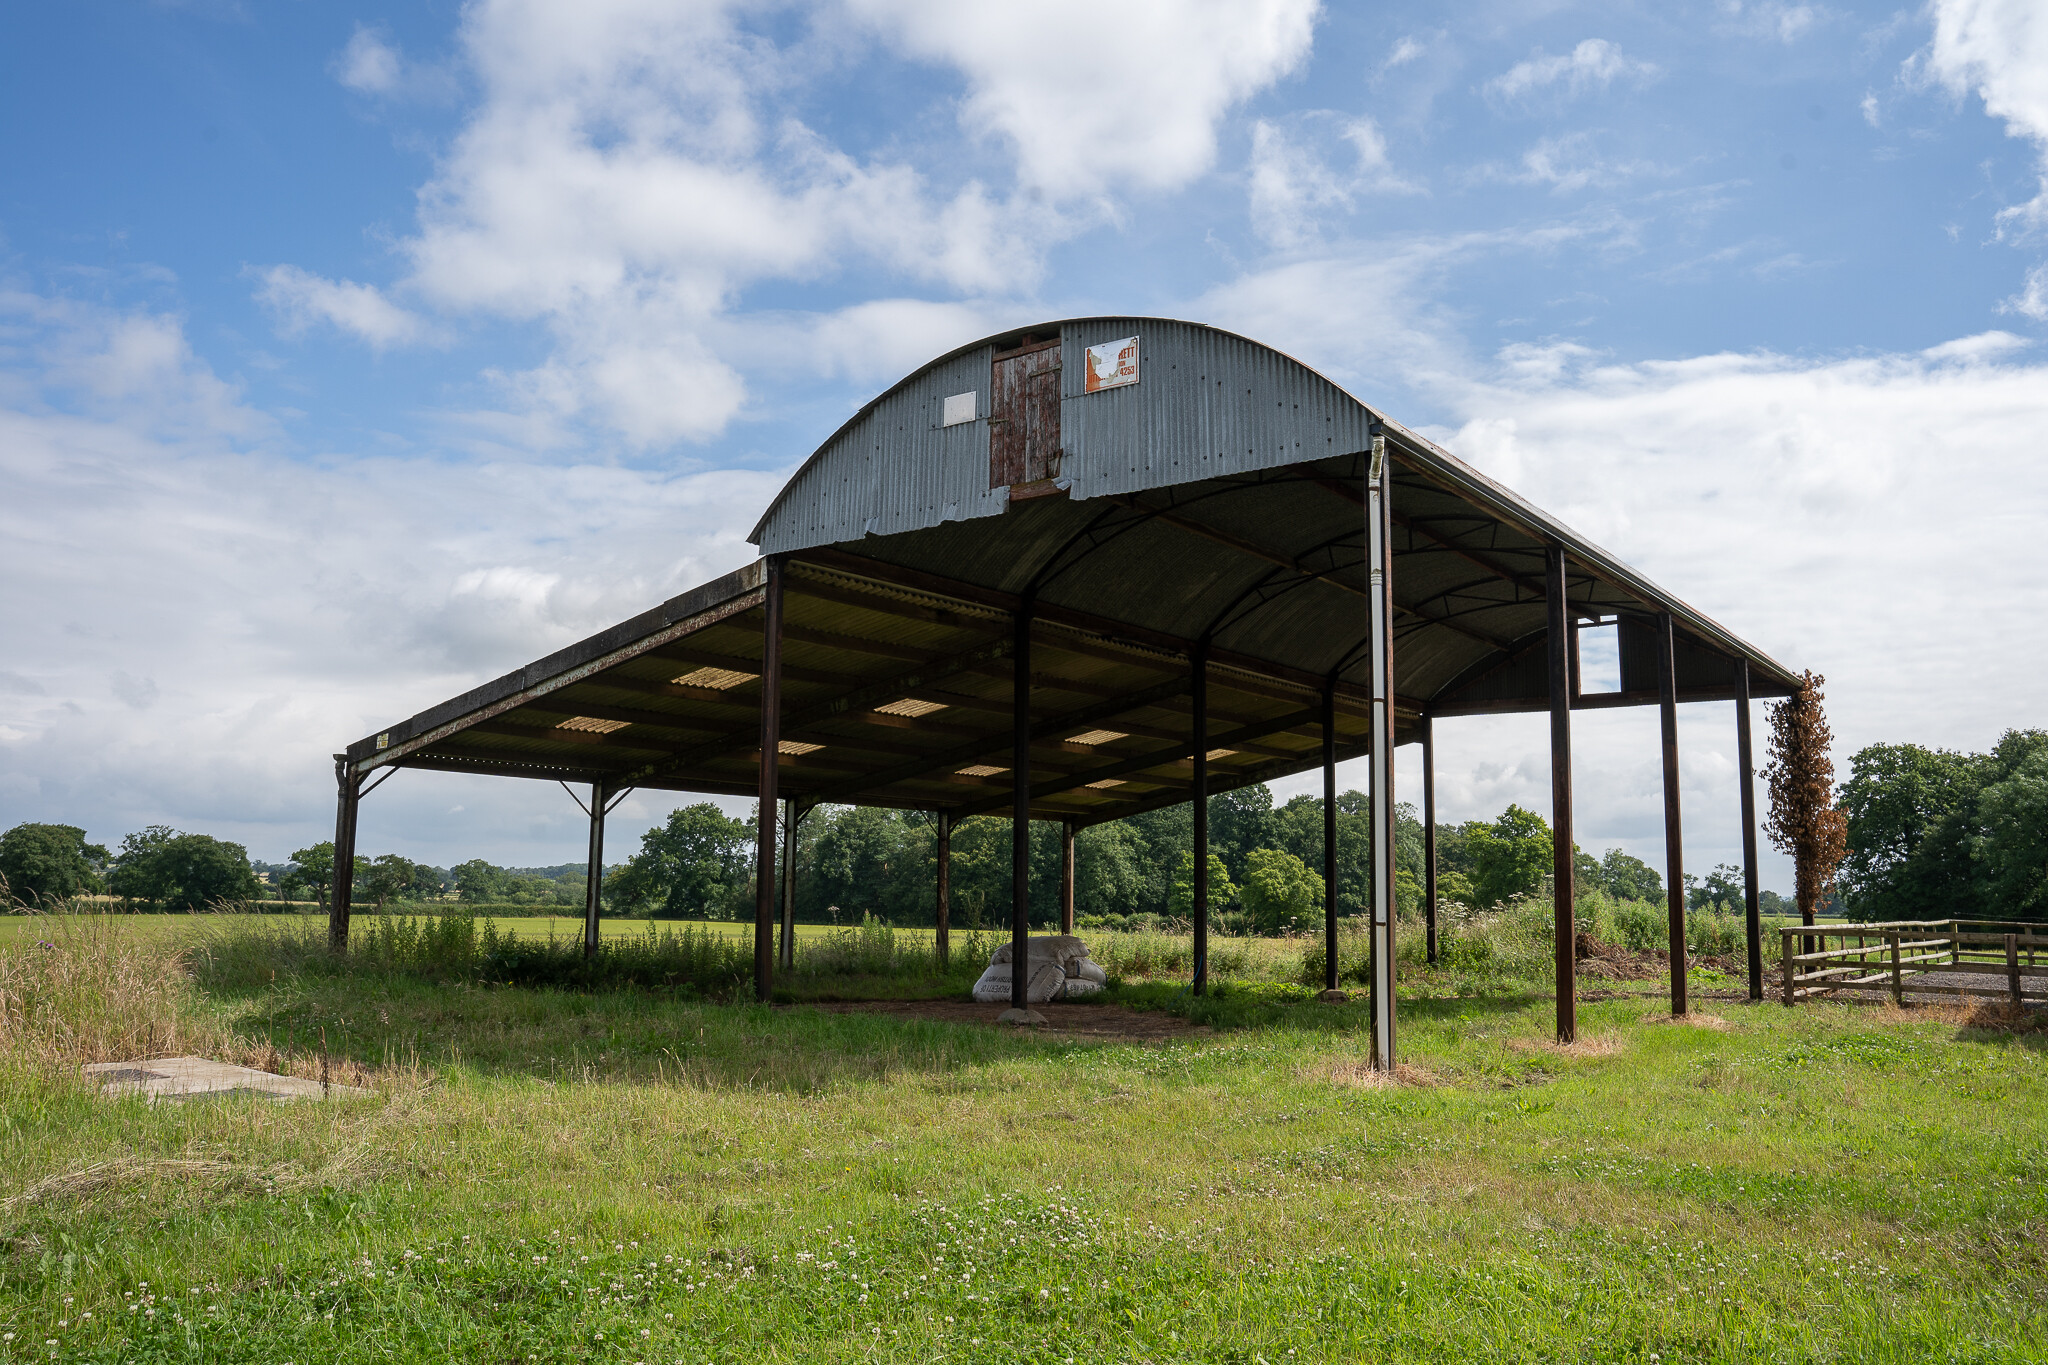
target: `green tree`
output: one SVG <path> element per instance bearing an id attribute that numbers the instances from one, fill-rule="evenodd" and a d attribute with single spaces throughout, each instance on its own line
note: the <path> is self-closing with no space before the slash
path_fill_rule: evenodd
<path id="1" fill-rule="evenodd" d="M 1192 920 L 1194 903 L 1194 856 L 1191 850 L 1181 852 L 1169 903 L 1170 913 L 1179 918 Z M 1228 909 L 1239 894 L 1221 857 L 1214 853 L 1208 855 L 1208 912 L 1212 917 Z"/>
<path id="2" fill-rule="evenodd" d="M 254 898 L 258 886 L 243 846 L 205 835 L 181 833 L 164 826 L 153 826 L 125 837 L 119 854 L 115 857 L 109 883 L 112 892 L 126 900 L 148 902 L 165 909 L 191 911 Z"/>
<path id="3" fill-rule="evenodd" d="M 729 907 L 736 887 L 743 892 L 748 882 L 754 842 L 748 823 L 725 816 L 716 805 L 705 802 L 673 810 L 664 824 L 643 834 L 641 848 L 621 871 L 605 881 L 608 892 L 616 886 L 621 897 L 630 904 L 664 916 L 712 918 Z"/>
<path id="4" fill-rule="evenodd" d="M 467 903 L 484 903 L 503 899 L 506 876 L 503 870 L 482 859 L 471 859 L 450 868 L 450 875 L 456 887 L 459 899 Z"/>
<path id="5" fill-rule="evenodd" d="M 1698 886 L 1689 889 L 1687 900 L 1689 908 L 1695 910 L 1712 910 L 1720 906 L 1735 911 L 1743 911 L 1746 906 L 1746 887 L 1743 871 L 1740 867 L 1724 863 L 1716 866 L 1712 872 L 1706 875 Z"/>
<path id="6" fill-rule="evenodd" d="M 324 841 L 294 852 L 289 856 L 295 867 L 298 881 L 312 891 L 321 908 L 326 909 L 332 884 L 334 853 L 333 841 Z"/>
<path id="7" fill-rule="evenodd" d="M 1546 821 L 1516 804 L 1511 806 L 1491 824 L 1468 822 L 1464 829 L 1474 868 L 1474 889 L 1479 907 L 1492 907 L 1509 898 L 1534 890 L 1552 867 L 1553 843 Z"/>
<path id="8" fill-rule="evenodd" d="M 1860 920 L 2021 917 L 2041 913 L 2040 870 L 2048 861 L 2048 825 L 2037 802 L 2042 765 L 2048 761 L 2048 731 L 2008 731 L 1988 754 L 1959 753 L 1910 745 L 1872 745 L 1853 756 L 1839 804 L 1846 819 L 1848 848 L 1839 878 L 1844 911 Z"/>
<path id="9" fill-rule="evenodd" d="M 1210 850 L 1221 857 L 1235 879 L 1241 882 L 1247 873 L 1249 853 L 1255 848 L 1270 846 L 1273 842 L 1270 831 L 1274 813 L 1270 789 L 1261 783 L 1212 796 L 1208 801 Z"/>
<path id="10" fill-rule="evenodd" d="M 1325 881 L 1294 854 L 1279 850 L 1263 848 L 1250 851 L 1246 858 L 1247 870 L 1241 898 L 1257 932 L 1268 934 L 1280 933 L 1291 927 L 1321 922 Z"/>
<path id="11" fill-rule="evenodd" d="M 374 900 L 378 908 L 382 910 L 389 901 L 413 899 L 413 887 L 418 865 L 400 855 L 386 854 L 375 858 L 371 863 L 367 876 L 358 883 L 361 894 Z"/>
<path id="12" fill-rule="evenodd" d="M 84 829 L 67 825 L 24 823 L 0 834 L 0 904 L 8 898 L 24 904 L 41 905 L 100 890 L 109 855 L 106 847 L 86 842 Z"/>
<path id="13" fill-rule="evenodd" d="M 1971 843 L 1978 794 L 1992 769 L 1990 757 L 1906 744 L 1877 744 L 1858 751 L 1850 760 L 1850 775 L 1840 789 L 1838 804 L 1847 819 L 1847 849 L 1838 878 L 1844 907 L 1855 918 L 1869 922 L 1925 917 L 1932 907 L 1976 902 Z"/>
<path id="14" fill-rule="evenodd" d="M 1618 848 L 1610 848 L 1600 863 L 1601 886 L 1616 899 L 1662 901 L 1665 897 L 1664 887 L 1657 871 L 1646 863 Z"/>
<path id="15" fill-rule="evenodd" d="M 1985 905 L 1996 918 L 2048 919 L 2048 745 L 2028 742 L 2048 739 L 2037 732 L 2030 735 L 2008 735 L 1993 756 L 2001 772 L 1979 794 L 1973 852 L 1982 880 Z"/>

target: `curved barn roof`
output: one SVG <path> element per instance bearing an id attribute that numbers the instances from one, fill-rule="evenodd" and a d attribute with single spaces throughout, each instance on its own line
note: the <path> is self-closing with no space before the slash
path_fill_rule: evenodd
<path id="1" fill-rule="evenodd" d="M 1066 319 L 992 336 L 933 360 L 867 404 L 817 449 L 774 499 L 749 538 L 786 565 L 781 789 L 803 798 L 973 811 L 1006 805 L 1011 674 L 1008 621 L 1028 607 L 1033 623 L 1033 803 L 1039 815 L 1089 822 L 1185 799 L 1189 661 L 1199 652 L 1211 661 L 1215 791 L 1304 770 L 1321 762 L 1318 697 L 1333 686 L 1341 754 L 1361 751 L 1368 656 L 1362 476 L 1374 433 L 1385 434 L 1393 467 L 1396 737 L 1410 739 L 1424 717 L 1547 708 L 1545 556 L 1563 550 L 1572 627 L 1613 624 L 1620 639 L 1621 690 L 1572 694 L 1573 707 L 1649 704 L 1657 700 L 1656 617 L 1672 617 L 1680 699 L 1732 699 L 1743 663 L 1755 696 L 1786 695 L 1797 675 L 1544 512 L 1283 353 L 1224 330 L 1160 317 Z M 757 777 L 763 576 L 757 563 L 359 743 L 347 755 L 359 770 L 388 763 L 704 791 L 751 792 Z"/>

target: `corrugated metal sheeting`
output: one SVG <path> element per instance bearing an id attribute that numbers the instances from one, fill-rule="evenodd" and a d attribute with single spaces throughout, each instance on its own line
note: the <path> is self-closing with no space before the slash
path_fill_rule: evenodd
<path id="1" fill-rule="evenodd" d="M 1126 317 L 1085 319 L 1026 330 L 1058 334 L 1061 340 L 1061 482 L 1077 500 L 1142 490 L 1364 450 L 1374 415 L 1337 386 L 1277 351 L 1221 330 L 1181 321 Z M 1003 513 L 1009 489 L 988 487 L 991 365 L 996 343 L 983 341 L 932 363 L 875 400 L 820 448 L 772 503 L 752 536 L 764 553 L 774 554 Z M 1085 393 L 1086 347 L 1130 335 L 1140 337 L 1141 382 L 1093 394 Z M 941 420 L 946 397 L 972 391 L 978 398 L 974 424 L 947 428 Z"/>

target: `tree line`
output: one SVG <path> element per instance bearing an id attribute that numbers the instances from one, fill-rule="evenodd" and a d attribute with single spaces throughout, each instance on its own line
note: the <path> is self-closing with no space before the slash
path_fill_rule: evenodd
<path id="1" fill-rule="evenodd" d="M 76 826 L 25 823 L 0 835 L 0 874 L 10 898 L 34 905 L 92 893 L 172 911 L 272 899 L 325 902 L 332 876 L 333 845 L 326 841 L 295 851 L 287 864 L 253 864 L 240 844 L 156 825 L 125 838 L 117 852 L 89 842 Z M 804 815 L 797 828 L 795 911 L 804 922 L 851 922 L 870 915 L 900 924 L 931 923 L 935 916 L 936 821 L 925 812 L 823 806 Z M 1209 914 L 1223 932 L 1274 933 L 1320 921 L 1324 893 L 1322 802 L 1305 794 L 1278 806 L 1262 784 L 1210 798 Z M 680 807 L 647 833 L 630 859 L 605 871 L 603 898 L 607 914 L 744 920 L 753 914 L 754 825 L 707 802 Z M 1102 926 L 1188 920 L 1193 914 L 1192 811 L 1184 805 L 1079 830 L 1076 837 L 1076 914 Z M 585 865 L 514 869 L 475 859 L 444 869 L 390 854 L 356 858 L 354 901 L 365 906 L 443 903 L 565 909 L 583 904 Z M 1550 869 L 1550 831 L 1542 817 L 1514 805 L 1497 818 L 1438 830 L 1439 893 L 1442 900 L 1484 908 L 1534 889 Z M 964 928 L 1007 923 L 1011 878 L 1009 820 L 991 815 L 958 822 L 952 836 L 952 920 Z M 1338 901 L 1351 914 L 1366 899 L 1369 849 L 1367 799 L 1355 789 L 1338 797 Z M 1658 872 L 1617 848 L 1600 858 L 1578 853 L 1579 883 L 1624 899 L 1661 899 Z M 1424 833 L 1412 805 L 1397 808 L 1396 898 L 1410 912 L 1420 907 L 1424 889 Z M 1059 829 L 1041 821 L 1032 828 L 1032 919 L 1047 924 L 1058 917 Z M 1740 903 L 1739 875 L 1724 866 L 1693 891 L 1697 903 Z"/>
<path id="2" fill-rule="evenodd" d="M 920 811 L 822 806 L 800 817 L 796 833 L 795 915 L 802 922 L 853 922 L 870 915 L 898 925 L 934 922 L 938 831 L 935 817 Z M 1273 933 L 1320 922 L 1324 898 L 1322 801 L 1304 794 L 1275 807 L 1269 787 L 1257 785 L 1210 798 L 1209 916 L 1222 932 Z M 611 914 L 746 920 L 753 915 L 754 825 L 705 802 L 679 808 L 643 836 L 639 852 L 605 877 L 604 899 Z M 1193 913 L 1192 809 L 1183 804 L 1081 829 L 1075 835 L 1076 921 L 1115 929 L 1142 922 L 1187 921 Z M 1542 816 L 1513 805 L 1495 819 L 1438 828 L 1439 900 L 1484 909 L 1536 889 L 1551 870 L 1551 832 Z M 951 833 L 951 922 L 966 929 L 1007 924 L 1011 890 L 1011 837 L 1008 817 L 988 816 L 958 822 Z M 1367 797 L 1354 789 L 1337 797 L 1339 912 L 1355 914 L 1367 896 L 1370 845 Z M 1600 858 L 1578 850 L 1574 870 L 1580 887 L 1628 900 L 1663 901 L 1664 885 L 1656 870 L 1618 848 Z M 1031 832 L 1030 918 L 1041 925 L 1058 919 L 1060 830 L 1040 821 Z M 1419 910 L 1424 896 L 1425 833 L 1412 804 L 1396 811 L 1396 897 L 1403 911 Z M 1688 900 L 1696 906 L 1741 907 L 1741 870 L 1724 864 L 1705 878 L 1688 877 Z M 1784 913 L 1791 902 L 1767 892 L 1766 912 Z"/>

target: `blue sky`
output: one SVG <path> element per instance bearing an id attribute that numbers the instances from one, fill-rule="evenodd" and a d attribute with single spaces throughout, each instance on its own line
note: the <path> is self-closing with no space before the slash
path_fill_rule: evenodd
<path id="1" fill-rule="evenodd" d="M 2048 18 L 2025 0 L 1941 0 L 1919 9 L 1761 3 L 1326 6 L 1283 0 L 977 7 L 918 0 L 734 6 L 585 1 L 360 8 L 219 3 L 14 6 L 0 27 L 0 488 L 0 821 L 68 820 L 107 840 L 152 821 L 235 836 L 266 859 L 322 836 L 332 817 L 326 755 L 347 741 L 749 558 L 742 534 L 779 481 L 862 399 L 930 356 L 995 327 L 1094 311 L 1171 314 L 1229 326 L 1296 354 L 1531 496 L 1781 658 L 1826 672 L 1842 755 L 1880 738 L 1985 747 L 2006 727 L 2045 725 L 2039 632 L 2048 396 Z M 547 863 L 580 857 L 579 815 L 559 791 L 408 773 L 365 808 L 365 845 L 425 859 Z M 1581 723 L 1581 842 L 1659 856 L 1654 716 L 1599 716 Z M 1541 729 L 1507 719 L 1442 727 L 1446 817 L 1548 802 Z M 1732 719 L 1706 705 L 1685 714 L 1688 863 L 1702 869 L 1734 853 Z M 635 797 L 614 847 L 667 809 Z"/>

